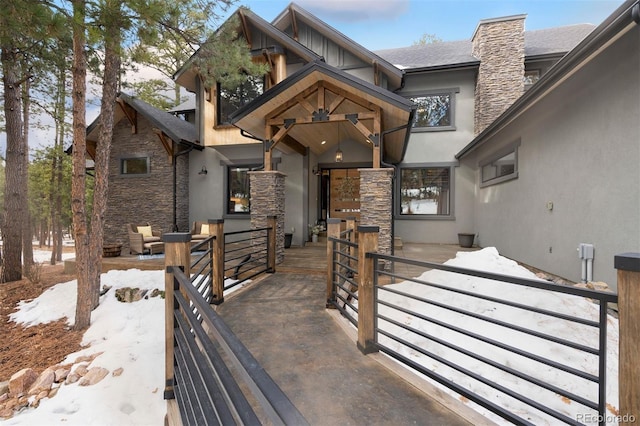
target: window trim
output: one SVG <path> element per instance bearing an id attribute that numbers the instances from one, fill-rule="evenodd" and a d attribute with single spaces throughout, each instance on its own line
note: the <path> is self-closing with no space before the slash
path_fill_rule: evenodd
<path id="1" fill-rule="evenodd" d="M 122 156 L 118 158 L 118 165 L 119 167 L 118 172 L 119 176 L 128 178 L 133 177 L 148 177 L 151 173 L 150 160 L 150 156 L 145 154 L 135 155 Z M 146 162 L 146 173 L 124 173 L 124 162 L 128 160 L 134 160 L 137 159 L 144 159 Z"/>
<path id="2" fill-rule="evenodd" d="M 519 169 L 518 165 L 519 161 L 519 148 L 521 144 L 521 140 L 519 139 L 503 147 L 482 159 L 478 162 L 479 176 L 478 175 L 479 183 L 479 187 L 482 188 L 498 184 L 519 178 Z M 509 174 L 500 176 L 484 181 L 483 178 L 483 168 L 497 160 L 510 154 L 514 153 L 515 158 L 514 171 Z"/>
<path id="3" fill-rule="evenodd" d="M 453 221 L 456 219 L 455 214 L 455 169 L 459 166 L 459 162 L 435 162 L 433 163 L 401 163 L 398 167 L 398 178 L 394 180 L 396 181 L 394 194 L 395 198 L 394 207 L 394 220 L 420 220 Z M 401 195 L 402 185 L 402 169 L 423 169 L 426 168 L 449 168 L 449 184 L 450 188 L 449 203 L 449 214 L 445 215 L 402 215 L 402 199 Z"/>
<path id="4" fill-rule="evenodd" d="M 235 126 L 229 122 L 225 122 L 221 121 L 221 100 L 222 86 L 220 82 L 216 82 L 215 93 L 215 98 L 216 102 L 215 109 L 215 124 L 214 128 L 234 128 Z M 262 92 L 257 95 L 260 96 L 266 91 L 266 76 L 261 76 L 262 82 Z M 259 78 L 259 76 L 249 76 L 246 78 L 255 78 Z M 235 112 L 234 110 L 229 113 Z M 253 100 L 246 102 L 248 103 Z"/>
<path id="5" fill-rule="evenodd" d="M 450 87 L 452 88 L 447 88 L 428 90 L 422 90 L 404 91 L 400 94 L 409 100 L 416 97 L 425 97 L 439 95 L 449 95 L 450 99 L 450 118 L 451 124 L 448 126 L 426 127 L 411 127 L 411 132 L 414 133 L 433 132 L 446 131 L 457 131 L 455 117 L 456 119 L 456 94 L 460 93 L 460 87 Z"/>

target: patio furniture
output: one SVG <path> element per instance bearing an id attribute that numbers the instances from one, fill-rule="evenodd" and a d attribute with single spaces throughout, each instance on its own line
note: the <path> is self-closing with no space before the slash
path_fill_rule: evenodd
<path id="1" fill-rule="evenodd" d="M 191 237 L 192 241 L 201 241 L 211 236 L 211 231 L 210 231 L 208 222 L 202 221 L 195 221 L 192 227 L 190 232 L 192 236 Z"/>
<path id="2" fill-rule="evenodd" d="M 126 226 L 129 237 L 130 254 L 153 254 L 162 253 L 164 250 L 164 244 L 161 239 L 161 232 L 153 230 L 148 222 L 146 225 L 136 226 L 132 224 L 128 224 Z"/>

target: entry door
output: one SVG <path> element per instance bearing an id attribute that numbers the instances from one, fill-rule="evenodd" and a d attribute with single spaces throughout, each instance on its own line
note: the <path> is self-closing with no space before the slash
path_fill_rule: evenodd
<path id="1" fill-rule="evenodd" d="M 360 176 L 357 169 L 330 169 L 329 207 L 329 217 L 344 219 L 350 217 L 355 217 L 359 222 L 360 218 Z"/>

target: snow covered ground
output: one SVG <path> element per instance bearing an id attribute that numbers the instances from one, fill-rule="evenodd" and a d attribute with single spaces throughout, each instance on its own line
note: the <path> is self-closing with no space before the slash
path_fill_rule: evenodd
<path id="1" fill-rule="evenodd" d="M 121 368 L 125 371 L 119 376 L 108 375 L 100 382 L 90 387 L 80 387 L 76 384 L 62 386 L 55 397 L 41 400 L 39 408 L 26 410 L 6 421 L 0 421 L 0 425 L 162 425 L 166 406 L 163 397 L 164 375 L 164 299 L 157 297 L 130 303 L 117 302 L 114 290 L 121 287 L 137 287 L 145 289 L 163 288 L 164 279 L 162 271 L 143 271 L 132 269 L 125 271 L 111 271 L 102 275 L 102 283 L 113 288 L 101 297 L 99 307 L 92 313 L 92 324 L 85 334 L 82 344 L 90 346 L 67 357 L 67 361 L 72 361 L 78 357 L 102 352 L 91 365 L 106 368 L 111 371 Z M 54 286 L 32 301 L 22 302 L 18 311 L 10 317 L 13 321 L 27 325 L 42 323 L 66 317 L 71 325 L 75 310 L 76 280 Z M 531 277 L 530 272 L 498 254 L 493 248 L 475 252 L 461 253 L 449 263 L 472 269 L 481 269 L 511 275 Z M 528 293 L 523 296 L 532 304 L 561 309 L 565 312 L 590 315 L 594 310 L 593 304 L 582 299 L 570 302 L 561 296 Z M 613 406 L 617 406 L 617 319 L 609 318 L 609 376 L 608 399 Z M 520 314 L 514 319 L 511 313 L 468 300 L 465 307 L 512 320 L 529 327 L 536 327 L 541 319 Z M 539 393 L 538 401 L 567 411 L 568 415 L 575 417 L 579 409 L 564 402 L 553 393 Z M 471 289 L 481 287 L 505 296 L 505 288 L 468 276 L 462 285 Z M 592 332 L 581 329 L 567 329 L 564 324 L 557 324 L 557 333 L 569 333 L 574 340 L 592 340 Z M 541 370 L 520 359 L 511 359 L 508 354 L 489 351 L 487 355 L 526 367 Z M 449 277 L 441 271 L 429 271 L 426 279 L 446 283 Z M 549 354 L 543 344 L 535 344 L 536 352 L 562 359 L 566 354 Z M 423 292 L 412 283 L 402 283 L 393 285 L 406 291 Z M 591 362 L 569 354 L 570 359 L 590 370 L 593 366 Z M 562 384 L 564 379 L 549 372 L 548 379 Z M 416 353 L 405 354 L 432 368 Z M 456 342 L 470 347 L 473 343 L 456 336 Z M 517 344 L 522 337 L 502 336 Z M 548 423 L 544 418 L 532 417 L 534 423 Z M 580 386 L 573 391 L 590 393 L 592 388 L 584 389 Z M 403 321 L 415 321 L 415 319 L 398 317 Z M 480 388 L 477 392 L 491 392 Z M 415 323 L 416 328 L 425 325 Z M 495 331 L 487 329 L 489 335 Z M 478 347 L 479 352 L 487 349 Z M 441 311 L 438 316 L 447 315 Z M 487 393 L 489 399 L 495 397 Z"/>

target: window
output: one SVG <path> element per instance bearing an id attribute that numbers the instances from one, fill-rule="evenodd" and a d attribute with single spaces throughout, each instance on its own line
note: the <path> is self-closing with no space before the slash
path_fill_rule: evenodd
<path id="1" fill-rule="evenodd" d="M 524 80 L 525 90 L 527 89 L 539 80 L 540 76 L 540 70 L 529 70 L 524 72 Z"/>
<path id="2" fill-rule="evenodd" d="M 250 214 L 250 181 L 248 172 L 256 165 L 242 165 L 238 166 L 234 165 L 229 165 L 227 168 L 227 188 L 226 213 L 234 215 L 241 214 Z"/>
<path id="3" fill-rule="evenodd" d="M 217 89 L 218 97 L 217 101 L 218 109 L 218 118 L 217 123 L 220 125 L 228 124 L 230 114 L 249 103 L 263 93 L 264 89 L 264 84 L 263 77 L 255 77 L 249 76 L 246 81 L 234 87 L 229 87 L 219 84 Z"/>
<path id="4" fill-rule="evenodd" d="M 413 131 L 455 130 L 454 113 L 455 93 L 459 93 L 459 89 L 445 89 L 441 91 L 430 93 L 417 93 L 407 97 L 417 106 L 413 124 Z"/>
<path id="5" fill-rule="evenodd" d="M 418 167 L 402 167 L 400 173 L 400 206 L 399 213 L 400 217 L 435 217 L 444 216 L 451 217 L 451 208 L 452 168 L 448 166 L 428 167 L 430 166 L 422 166 Z"/>
<path id="6" fill-rule="evenodd" d="M 122 158 L 120 161 L 120 173 L 123 175 L 142 175 L 149 174 L 149 157 L 135 157 L 133 158 Z"/>
<path id="7" fill-rule="evenodd" d="M 497 152 L 480 163 L 481 173 L 481 187 L 495 184 L 517 178 L 518 174 L 517 153 L 519 141 Z"/>

